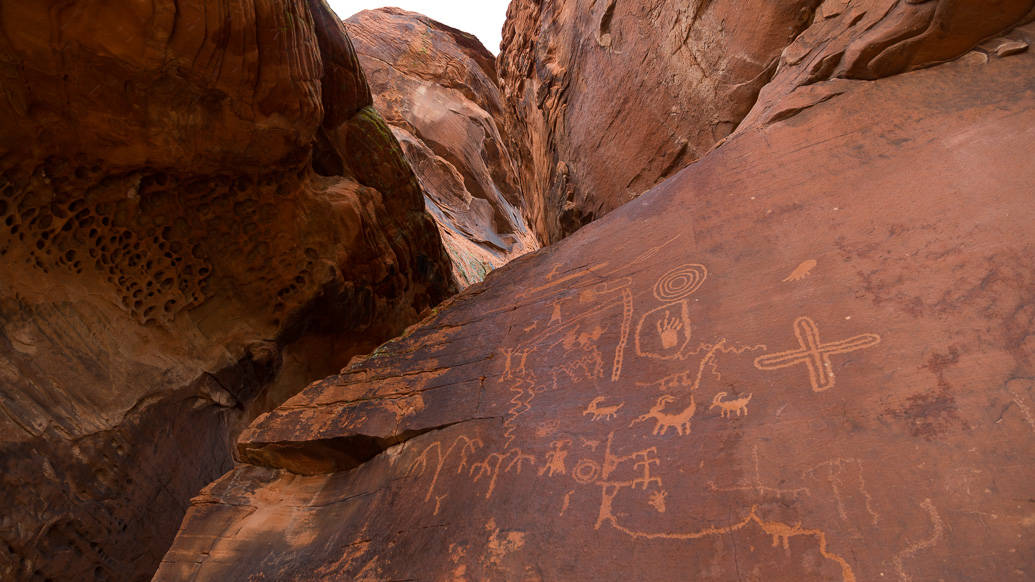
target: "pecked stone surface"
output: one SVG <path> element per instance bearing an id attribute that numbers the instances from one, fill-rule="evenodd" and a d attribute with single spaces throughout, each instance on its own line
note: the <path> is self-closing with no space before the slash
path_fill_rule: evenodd
<path id="1" fill-rule="evenodd" d="M 307 388 L 251 425 L 237 442 L 243 463 L 196 496 L 155 580 L 521 579 L 534 580 L 1028 580 L 1035 572 L 1035 512 L 1030 495 L 1035 451 L 1035 249 L 1029 144 L 1035 135 L 1035 54 L 1008 50 L 1005 58 L 971 58 L 882 79 L 847 83 L 841 95 L 735 135 L 698 161 L 637 199 L 548 249 L 505 265 L 365 360 Z M 1011 32 L 1013 40 L 1031 42 L 1031 27 Z"/>
<path id="2" fill-rule="evenodd" d="M 133 580 L 149 578 L 171 541 L 191 495 L 232 466 L 232 438 L 250 418 L 400 331 L 450 292 L 449 262 L 433 225 L 424 212 L 422 192 L 391 132 L 375 111 L 363 74 L 342 25 L 322 0 L 179 0 L 115 5 L 109 2 L 5 2 L 0 5 L 0 325 L 0 572 L 3 580 Z"/>
<path id="3" fill-rule="evenodd" d="M 386 119 L 423 186 L 428 211 L 435 220 L 453 264 L 454 277 L 462 287 L 483 279 L 486 273 L 516 257 L 540 247 L 526 222 L 513 159 L 508 152 L 503 125 L 503 105 L 496 78 L 495 58 L 474 37 L 421 15 L 391 7 L 361 12 L 344 21 L 373 92 L 375 107 Z"/>
<path id="4" fill-rule="evenodd" d="M 690 3 L 655 0 L 632 2 L 576 0 L 516 0 L 510 5 L 499 62 L 512 155 L 519 160 L 520 179 L 533 227 L 545 242 L 554 242 L 624 203 L 698 158 L 738 128 L 752 128 L 838 94 L 846 79 L 875 79 L 957 58 L 982 42 L 1033 18 L 1033 0 L 967 0 L 796 0 L 743 2 L 696 0 Z M 1022 48 L 992 47 L 986 55 Z"/>

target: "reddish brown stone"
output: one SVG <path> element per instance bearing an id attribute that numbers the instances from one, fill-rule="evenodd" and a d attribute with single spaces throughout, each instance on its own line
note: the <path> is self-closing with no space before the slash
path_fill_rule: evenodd
<path id="1" fill-rule="evenodd" d="M 245 463 L 205 489 L 195 500 L 155 580 L 523 579 L 532 580 L 1025 580 L 1035 572 L 1031 491 L 1035 450 L 1035 206 L 1031 204 L 1030 142 L 1035 121 L 1035 54 L 1013 51 L 1007 58 L 967 59 L 871 81 L 840 80 L 838 95 L 791 111 L 744 128 L 696 163 L 621 208 L 548 249 L 498 270 L 425 321 L 337 375 L 312 385 L 250 426 L 237 443 Z M 1016 42 L 1031 42 L 1031 27 L 1009 33 Z"/>
<path id="2" fill-rule="evenodd" d="M 449 264 L 433 225 L 424 212 L 422 192 L 389 129 L 371 107 L 370 93 L 342 25 L 323 1 L 183 0 L 125 4 L 91 0 L 0 3 L 0 409 L 0 541 L 0 580 L 135 580 L 149 578 L 176 531 L 190 495 L 232 466 L 228 442 L 251 417 L 278 404 L 307 382 L 338 370 L 348 359 L 397 334 L 451 292 Z"/>
<path id="3" fill-rule="evenodd" d="M 514 163 L 509 154 L 502 128 L 502 100 L 496 84 L 495 59 L 476 38 L 421 15 L 392 7 L 358 13 L 345 22 L 373 91 L 375 105 L 392 128 L 424 188 L 429 214 L 435 219 L 453 263 L 454 277 L 461 286 L 482 280 L 486 273 L 515 257 L 540 247 L 524 219 L 524 203 L 518 188 Z"/>

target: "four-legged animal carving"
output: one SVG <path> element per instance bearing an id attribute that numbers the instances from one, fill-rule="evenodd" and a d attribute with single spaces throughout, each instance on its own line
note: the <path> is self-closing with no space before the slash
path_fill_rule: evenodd
<path id="1" fill-rule="evenodd" d="M 598 406 L 606 397 L 600 396 L 591 401 L 583 412 L 583 416 L 592 414 L 591 422 L 601 419 L 612 420 L 617 414 L 620 408 L 624 407 L 624 402 L 614 406 Z"/>
<path id="2" fill-rule="evenodd" d="M 680 436 L 691 434 L 691 419 L 696 409 L 696 404 L 691 394 L 689 406 L 678 413 L 666 413 L 661 410 L 669 403 L 675 401 L 675 396 L 665 394 L 659 397 L 656 403 L 648 413 L 640 416 L 629 424 L 631 425 L 653 418 L 656 422 L 653 432 L 654 435 L 664 435 L 669 428 L 675 428 Z"/>
<path id="3" fill-rule="evenodd" d="M 726 392 L 720 392 L 715 395 L 709 410 L 718 406 L 721 410 L 721 417 L 730 417 L 734 411 L 739 416 L 742 414 L 747 415 L 747 406 L 752 397 L 751 392 L 744 397 L 728 401 L 722 401 L 727 394 Z"/>

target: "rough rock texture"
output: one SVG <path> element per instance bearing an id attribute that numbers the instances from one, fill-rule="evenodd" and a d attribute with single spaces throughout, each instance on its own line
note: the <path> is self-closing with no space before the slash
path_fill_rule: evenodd
<path id="1" fill-rule="evenodd" d="M 322 377 L 401 330 L 450 292 L 449 261 L 423 208 L 422 192 L 390 131 L 371 106 L 370 93 L 343 27 L 323 1 L 188 0 L 127 3 L 87 1 L 0 2 L 0 436 L 0 580 L 129 580 L 149 578 L 172 540 L 191 494 L 230 468 L 233 425 L 275 405 L 312 379 Z"/>
<path id="2" fill-rule="evenodd" d="M 765 85 L 756 113 L 784 102 L 779 97 L 802 86 L 809 87 L 799 98 L 811 102 L 837 91 L 835 87 L 811 87 L 815 82 L 832 78 L 872 79 L 952 59 L 971 49 L 977 43 L 1030 18 L 1031 0 L 964 1 L 848 0 L 715 1 L 515 0 L 510 4 L 499 63 L 511 137 L 510 150 L 520 163 L 520 180 L 534 228 L 545 242 L 553 242 L 617 207 L 704 154 L 739 126 Z"/>
<path id="3" fill-rule="evenodd" d="M 545 251 L 515 260 L 364 361 L 309 387 L 248 427 L 237 444 L 245 463 L 209 486 L 195 500 L 155 580 L 485 580 L 1030 580 L 1035 573 L 1035 513 L 1031 497 L 1035 441 L 1035 241 L 1030 144 L 1035 135 L 1035 55 L 1021 49 L 1035 34 L 1028 26 L 954 62 L 871 81 L 844 81 L 839 95 L 741 130 L 697 162 L 640 197 Z M 885 72 L 927 61 L 913 55 Z"/>
<path id="4" fill-rule="evenodd" d="M 545 242 L 554 242 L 637 196 L 662 179 L 704 154 L 713 144 L 730 134 L 753 105 L 759 90 L 773 74 L 781 51 L 808 25 L 819 0 L 733 0 L 677 2 L 669 0 L 515 0 L 510 4 L 499 60 L 501 83 L 506 100 L 508 129 L 513 137 L 510 150 L 520 161 L 522 188 L 530 208 L 532 225 Z"/>
<path id="5" fill-rule="evenodd" d="M 523 214 L 524 203 L 518 187 L 515 168 L 501 130 L 503 115 L 502 99 L 496 81 L 495 59 L 474 36 L 451 28 L 419 14 L 391 8 L 360 12 L 345 21 L 373 94 L 376 107 L 390 125 L 425 190 L 427 209 L 436 221 L 453 263 L 454 276 L 462 286 L 482 280 L 486 273 L 517 256 L 539 248 L 537 238 L 531 233 Z"/>

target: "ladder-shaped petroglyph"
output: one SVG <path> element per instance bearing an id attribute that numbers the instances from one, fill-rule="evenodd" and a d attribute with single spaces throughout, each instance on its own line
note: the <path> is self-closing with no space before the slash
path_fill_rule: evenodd
<path id="1" fill-rule="evenodd" d="M 605 396 L 598 396 L 589 402 L 586 408 L 583 412 L 583 416 L 592 415 L 591 421 L 604 420 L 613 420 L 617 415 L 620 409 L 624 406 L 624 401 L 616 405 L 600 406 L 606 398 Z"/>
<path id="2" fill-rule="evenodd" d="M 760 356 L 754 360 L 754 366 L 760 370 L 775 370 L 804 364 L 807 370 L 813 391 L 818 392 L 827 390 L 835 385 L 835 377 L 830 356 L 839 354 L 843 354 L 877 345 L 880 341 L 880 336 L 870 333 L 863 334 L 837 341 L 823 343 L 821 340 L 817 324 L 807 316 L 797 317 L 793 325 L 794 332 L 799 344 L 798 348 L 782 352 Z"/>
<path id="3" fill-rule="evenodd" d="M 710 406 L 709 410 L 717 407 L 720 408 L 720 417 L 727 418 L 731 418 L 734 411 L 738 417 L 742 414 L 747 415 L 748 412 L 747 407 L 753 395 L 751 392 L 745 396 L 727 401 L 723 399 L 727 396 L 727 392 L 718 392 L 714 397 Z"/>
<path id="4" fill-rule="evenodd" d="M 635 350 L 637 355 L 662 360 L 679 358 L 690 339 L 692 334 L 688 303 L 686 299 L 702 285 L 707 276 L 707 269 L 701 264 L 685 264 L 668 271 L 659 278 L 653 289 L 654 297 L 663 304 L 647 312 L 640 318 L 635 334 Z"/>

